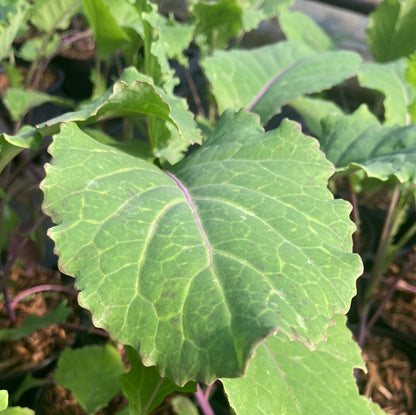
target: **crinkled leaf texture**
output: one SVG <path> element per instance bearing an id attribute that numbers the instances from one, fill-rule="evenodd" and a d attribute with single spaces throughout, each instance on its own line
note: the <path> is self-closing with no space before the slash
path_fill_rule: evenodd
<path id="1" fill-rule="evenodd" d="M 322 121 L 322 133 L 320 137 L 320 144 L 327 157 L 336 167 L 339 172 L 350 170 L 362 169 L 367 176 L 384 181 L 394 176 L 401 182 L 415 181 L 416 177 L 416 124 L 400 127 L 382 126 L 374 115 L 368 110 L 367 106 L 361 105 L 352 115 L 330 115 Z"/>
<path id="2" fill-rule="evenodd" d="M 239 415 L 290 414 L 304 414 L 313 415 L 330 414 L 357 415 L 384 414 L 380 407 L 359 395 L 353 375 L 353 368 L 362 366 L 359 348 L 351 337 L 351 332 L 346 328 L 344 315 L 335 316 L 336 325 L 329 328 L 327 340 L 322 342 L 312 351 L 299 342 L 292 342 L 280 333 L 269 337 L 259 345 L 250 363 L 245 377 L 237 379 L 222 379 L 231 405 Z"/>
<path id="3" fill-rule="evenodd" d="M 169 171 L 163 171 L 154 165 L 92 140 L 74 124 L 65 125 L 50 147 L 54 163 L 47 166 L 47 174 L 42 186 L 45 196 L 44 209 L 58 225 L 49 232 L 60 255 L 60 269 L 75 277 L 82 305 L 92 311 L 95 324 L 108 330 L 121 342 L 136 347 L 146 365 L 158 365 L 161 374 L 180 385 L 191 379 L 199 379 L 209 383 L 219 377 L 234 377 L 242 374 L 256 344 L 272 332 L 281 331 L 290 338 L 312 346 L 323 339 L 334 312 L 346 312 L 355 289 L 355 280 L 362 268 L 360 258 L 351 252 L 351 236 L 353 226 L 348 217 L 350 206 L 344 201 L 334 200 L 326 186 L 333 168 L 320 151 L 315 140 L 303 135 L 296 123 L 285 121 L 279 129 L 264 133 L 255 115 L 243 110 L 237 113 L 225 111 L 212 135 L 202 147 Z"/>

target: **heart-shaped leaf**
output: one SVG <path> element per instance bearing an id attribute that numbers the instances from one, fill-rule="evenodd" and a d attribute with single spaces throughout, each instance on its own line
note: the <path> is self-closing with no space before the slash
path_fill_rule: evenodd
<path id="1" fill-rule="evenodd" d="M 120 341 L 138 349 L 146 365 L 158 365 L 161 374 L 181 385 L 190 379 L 201 379 L 208 383 L 218 377 L 241 376 L 256 344 L 268 334 L 280 330 L 290 338 L 312 345 L 322 340 L 333 313 L 346 311 L 354 293 L 355 279 L 361 271 L 360 257 L 350 253 L 353 226 L 348 217 L 350 207 L 346 202 L 333 199 L 326 185 L 333 169 L 318 148 L 317 142 L 301 133 L 297 124 L 287 121 L 277 130 L 264 133 L 255 114 L 225 112 L 211 137 L 203 147 L 167 171 L 93 140 L 73 124 L 65 124 L 49 149 L 54 159 L 42 185 L 45 195 L 44 209 L 58 225 L 49 232 L 60 255 L 60 267 L 66 273 L 75 277 L 82 305 L 92 311 L 96 325 L 107 329 Z"/>

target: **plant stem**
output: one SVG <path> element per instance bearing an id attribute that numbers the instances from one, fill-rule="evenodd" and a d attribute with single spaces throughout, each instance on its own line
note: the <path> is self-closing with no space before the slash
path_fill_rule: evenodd
<path id="1" fill-rule="evenodd" d="M 274 77 L 269 80 L 266 84 L 260 91 L 249 106 L 248 105 L 248 110 L 251 112 L 260 100 L 266 93 L 269 89 L 280 77 L 294 66 L 294 63 L 286 68 L 278 72 Z"/>
<path id="2" fill-rule="evenodd" d="M 197 391 L 195 392 L 195 396 L 198 401 L 199 404 L 204 415 L 215 415 L 209 403 L 209 397 L 213 384 L 207 386 L 205 393 L 202 390 L 199 384 L 197 384 Z"/>
<path id="3" fill-rule="evenodd" d="M 44 284 L 38 286 L 32 287 L 25 290 L 16 295 L 10 303 L 10 306 L 14 309 L 19 302 L 24 298 L 33 294 L 41 292 L 50 291 L 65 292 L 69 294 L 76 295 L 79 293 L 75 288 L 59 285 L 48 284 Z"/>
<path id="4" fill-rule="evenodd" d="M 393 222 L 394 214 L 400 198 L 400 186 L 397 182 L 390 203 L 387 215 L 384 224 L 381 236 L 374 263 L 370 275 L 370 281 L 366 289 L 363 300 L 364 300 L 364 308 L 370 302 L 379 283 L 386 266 L 386 255 L 392 239 L 394 230 L 396 221 Z"/>
<path id="5" fill-rule="evenodd" d="M 205 117 L 205 113 L 196 87 L 192 77 L 187 68 L 185 68 L 184 71 L 185 77 L 190 88 L 193 99 L 195 104 L 197 108 L 198 114 L 203 117 Z"/>

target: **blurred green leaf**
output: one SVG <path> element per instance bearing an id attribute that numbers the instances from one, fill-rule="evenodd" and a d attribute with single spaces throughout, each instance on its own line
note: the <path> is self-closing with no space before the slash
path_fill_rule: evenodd
<path id="1" fill-rule="evenodd" d="M 119 377 L 125 372 L 125 368 L 123 364 L 118 350 L 112 345 L 108 343 L 103 346 L 93 345 L 75 349 L 68 348 L 63 351 L 59 359 L 57 368 L 54 375 L 55 381 L 60 385 L 70 390 L 74 395 L 77 401 L 84 409 L 89 414 L 94 414 L 100 409 L 106 406 L 110 401 L 121 389 Z"/>
<path id="2" fill-rule="evenodd" d="M 403 57 L 409 56 L 416 51 L 416 0 L 384 0 L 378 5 L 376 9 L 370 16 L 367 31 L 367 41 L 375 60 L 381 62 L 387 62 Z"/>
<path id="3" fill-rule="evenodd" d="M 190 382 L 183 387 L 178 386 L 166 378 L 161 377 L 156 366 L 144 366 L 137 352 L 130 346 L 125 346 L 131 367 L 130 371 L 119 378 L 122 386 L 123 391 L 129 400 L 130 413 L 146 415 L 153 409 L 159 406 L 163 401 L 166 396 L 175 391 L 188 392 L 196 392 L 196 382 Z"/>

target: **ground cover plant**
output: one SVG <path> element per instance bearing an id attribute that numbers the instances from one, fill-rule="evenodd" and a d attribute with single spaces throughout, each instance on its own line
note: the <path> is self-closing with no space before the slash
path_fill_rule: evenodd
<path id="1" fill-rule="evenodd" d="M 376 59 L 388 63 L 364 63 L 358 53 L 340 50 L 312 20 L 288 9 L 292 1 L 220 0 L 216 2 L 190 1 L 183 22 L 161 13 L 157 5 L 143 0 L 125 1 L 116 5 L 106 0 L 57 1 L 56 17 L 78 12 L 88 24 L 96 42 L 96 65 L 92 75 L 93 97 L 57 117 L 1 135 L 1 168 L 10 174 L 15 159 L 27 149 L 38 151 L 47 145 L 50 158 L 42 184 L 43 210 L 56 224 L 48 230 L 59 256 L 59 270 L 74 278 L 80 305 L 91 312 L 94 325 L 107 331 L 112 342 L 62 351 L 53 380 L 72 391 L 85 413 L 96 413 L 120 392 L 129 401 L 118 413 L 145 414 L 158 407 L 170 393 L 177 392 L 172 404 L 178 414 L 195 413 L 194 395 L 204 415 L 214 413 L 209 400 L 213 389 L 222 387 L 227 401 L 224 413 L 252 414 L 315 413 L 371 414 L 384 413 L 377 405 L 359 395 L 352 370 L 363 366 L 359 349 L 346 325 L 346 315 L 356 291 L 356 280 L 363 272 L 362 259 L 353 251 L 351 205 L 335 196 L 340 178 L 347 178 L 353 200 L 356 192 L 386 185 L 394 191 L 368 286 L 359 305 L 360 327 L 357 340 L 361 345 L 372 323 L 373 294 L 388 264 L 416 231 L 412 226 L 400 239 L 394 239 L 414 197 L 415 75 L 414 43 L 400 49 L 400 56 L 382 54 L 380 44 L 394 43 L 397 36 L 410 36 L 408 19 L 416 1 L 385 1 L 372 17 L 367 38 Z M 383 93 L 382 112 L 373 114 L 364 103 L 357 108 L 341 108 L 327 99 L 325 91 L 354 77 L 362 87 Z M 265 20 L 277 17 L 286 39 L 247 50 L 241 46 L 244 35 Z M 204 74 L 204 88 L 197 88 L 185 53 L 198 55 L 198 71 Z M 287 119 L 272 129 L 273 121 L 288 105 L 298 112 L 303 124 Z M 4 13 L 1 35 L 20 25 L 20 13 Z M 183 84 L 189 85 L 196 115 L 188 109 L 188 102 L 177 93 Z M 8 270 L 3 267 L 2 290 L 7 309 L 11 310 L 7 289 Z M 386 20 L 393 21 L 388 38 L 380 39 L 379 30 Z M 103 68 L 116 68 L 112 79 L 103 78 Z M 26 2 L 8 1 L 13 10 L 22 10 Z M 14 210 L 4 191 L 2 210 Z M 106 128 L 110 120 L 119 127 L 115 135 Z M 173 63 L 182 67 L 183 78 L 176 77 Z M 11 42 L 5 43 L 3 56 L 10 57 Z M 17 327 L 3 331 L 3 339 L 12 336 Z M 123 348 L 128 370 L 115 345 Z M 60 323 L 68 316 L 54 313 Z M 7 97 L 4 102 L 11 113 L 13 108 Z"/>

